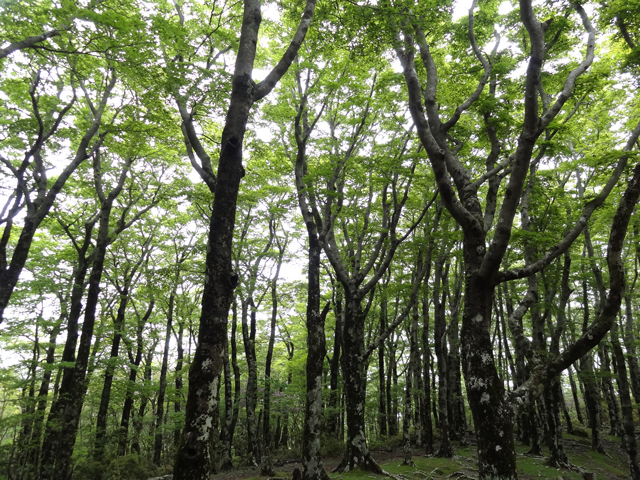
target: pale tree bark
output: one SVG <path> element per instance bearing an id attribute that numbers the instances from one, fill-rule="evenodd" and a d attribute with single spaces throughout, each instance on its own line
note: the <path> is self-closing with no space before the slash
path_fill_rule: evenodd
<path id="1" fill-rule="evenodd" d="M 216 395 L 219 386 L 223 360 L 224 339 L 227 334 L 228 315 L 238 278 L 231 270 L 231 251 L 239 186 L 244 170 L 242 163 L 242 146 L 249 114 L 254 103 L 268 95 L 288 69 L 302 44 L 310 23 L 315 6 L 315 0 L 308 0 L 296 33 L 280 61 L 264 80 L 257 84 L 251 78 L 254 64 L 261 18 L 261 0 L 244 0 L 243 17 L 239 43 L 232 83 L 232 91 L 222 136 L 217 176 L 215 184 L 213 206 L 210 221 L 206 261 L 206 269 L 198 340 L 189 375 L 189 390 L 185 414 L 185 425 L 176 454 L 174 480 L 208 480 L 211 455 L 209 437 L 211 433 L 212 417 L 218 402 Z"/>

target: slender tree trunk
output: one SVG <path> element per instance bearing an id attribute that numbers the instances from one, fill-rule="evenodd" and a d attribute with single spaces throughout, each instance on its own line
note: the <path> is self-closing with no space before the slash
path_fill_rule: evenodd
<path id="1" fill-rule="evenodd" d="M 100 461 L 103 457 L 106 445 L 107 417 L 109 405 L 111 397 L 111 389 L 117 360 L 119 356 L 119 350 L 125 319 L 126 308 L 129 300 L 129 283 L 130 279 L 125 279 L 125 285 L 120 294 L 120 300 L 118 309 L 114 324 L 114 332 L 110 356 L 107 367 L 105 372 L 100 404 L 96 421 L 96 430 L 93 456 L 96 461 Z"/>
<path id="2" fill-rule="evenodd" d="M 636 340 L 634 332 L 635 327 L 634 322 L 632 299 L 630 288 L 627 286 L 624 298 L 625 304 L 625 314 L 626 320 L 624 328 L 624 337 L 623 335 L 624 344 L 627 354 L 626 358 L 629 365 L 629 374 L 632 392 L 636 404 L 640 403 L 640 368 L 638 364 L 636 345 Z"/>
<path id="3" fill-rule="evenodd" d="M 330 364 L 330 389 L 328 409 L 327 435 L 331 436 L 335 436 L 344 428 L 340 422 L 340 409 L 339 405 L 340 397 L 340 360 L 341 352 L 343 323 L 342 300 L 342 287 L 338 285 L 334 287 L 335 295 L 335 310 L 334 310 L 336 322 L 335 331 L 334 346 Z"/>
<path id="4" fill-rule="evenodd" d="M 163 447 L 163 437 L 164 435 L 163 428 L 165 405 L 165 398 L 167 382 L 168 359 L 172 327 L 173 323 L 174 306 L 176 290 L 174 287 L 169 297 L 165 338 L 163 353 L 163 359 L 160 373 L 158 397 L 157 397 L 155 429 L 153 463 L 160 466 Z"/>
<path id="5" fill-rule="evenodd" d="M 579 422 L 584 425 L 584 421 L 583 418 L 576 385 L 573 375 L 572 370 L 572 366 L 567 369 L 573 398 L 577 416 Z"/>
<path id="6" fill-rule="evenodd" d="M 108 196 L 104 195 L 100 181 L 100 166 L 99 151 L 94 156 L 94 169 L 96 173 L 96 187 L 100 194 L 101 200 L 101 205 L 98 236 L 93 254 L 93 262 L 86 302 L 84 319 L 81 337 L 75 364 L 72 375 L 67 384 L 67 390 L 60 393 L 60 398 L 63 402 L 60 418 L 60 431 L 51 430 L 49 440 L 45 435 L 45 442 L 49 441 L 52 447 L 47 449 L 47 453 L 53 456 L 43 457 L 40 476 L 42 480 L 66 479 L 70 474 L 70 464 L 86 388 L 85 381 L 90 354 L 103 269 L 106 251 L 109 241 L 109 223 L 113 202 L 122 190 L 130 165 L 130 159 L 122 170 L 118 183 Z"/>
<path id="7" fill-rule="evenodd" d="M 155 304 L 153 298 L 149 303 L 147 310 L 142 318 L 138 317 L 137 336 L 137 345 L 135 358 L 130 354 L 130 359 L 131 363 L 128 380 L 126 396 L 121 418 L 118 445 L 118 456 L 124 456 L 126 452 L 128 440 L 128 433 L 131 414 L 133 410 L 135 385 L 138 370 L 142 360 L 143 350 L 143 333 L 145 324 L 147 323 L 153 311 Z"/>
<path id="8" fill-rule="evenodd" d="M 387 404 L 387 415 L 389 436 L 394 436 L 398 435 L 397 404 L 397 391 L 395 387 L 392 391 L 392 382 L 395 373 L 397 379 L 394 337 L 395 336 L 392 332 L 388 340 L 388 365 L 386 386 Z M 397 385 L 397 380 L 393 385 L 393 388 Z"/>
<path id="9" fill-rule="evenodd" d="M 431 418 L 431 399 L 430 376 L 430 361 L 429 332 L 429 312 L 428 289 L 428 283 L 429 273 L 427 273 L 424 288 L 422 303 L 423 331 L 422 329 L 423 361 L 422 360 L 423 369 L 424 387 L 423 404 L 421 409 L 423 416 L 423 422 L 425 434 L 424 437 L 425 454 L 429 455 L 433 453 L 433 430 Z"/>
<path id="10" fill-rule="evenodd" d="M 379 397 L 378 420 L 378 426 L 380 437 L 386 437 L 388 432 L 387 427 L 388 422 L 387 409 L 387 405 L 386 401 L 387 397 L 387 392 L 385 388 L 386 383 L 385 370 L 385 342 L 380 342 L 378 349 L 378 364 L 379 386 Z M 387 327 L 387 322 L 386 322 L 388 302 L 385 292 L 383 295 L 380 305 L 380 314 L 379 333 L 382 334 L 386 331 Z"/>
<path id="11" fill-rule="evenodd" d="M 619 409 L 616 396 L 613 387 L 612 378 L 611 363 L 607 347 L 601 343 L 598 347 L 598 354 L 601 361 L 601 367 L 604 372 L 601 382 L 603 394 L 604 394 L 608 409 L 610 424 L 610 430 L 609 434 L 618 437 L 622 437 L 623 433 L 619 415 Z"/>
<path id="12" fill-rule="evenodd" d="M 412 414 L 412 388 L 413 362 L 415 361 L 412 325 L 409 329 L 410 347 L 409 364 L 406 369 L 405 380 L 404 405 L 403 414 L 403 460 L 402 465 L 413 466 L 415 465 L 412 459 L 411 437 L 410 430 Z"/>
<path id="13" fill-rule="evenodd" d="M 265 365 L 265 383 L 263 401 L 264 414 L 263 417 L 263 449 L 261 461 L 261 475 L 266 476 L 271 476 L 275 475 L 270 455 L 271 439 L 270 421 L 271 417 L 271 367 L 277 317 L 277 310 L 278 306 L 277 297 L 277 279 L 278 273 L 276 273 L 276 277 L 272 281 L 271 296 L 272 294 L 272 311 L 271 320 L 269 341 Z M 277 271 L 279 273 L 280 263 L 278 263 Z"/>
<path id="14" fill-rule="evenodd" d="M 438 374 L 438 412 L 440 431 L 440 446 L 435 455 L 439 457 L 450 458 L 454 455 L 450 439 L 448 407 L 448 381 L 449 377 L 448 373 L 446 340 L 445 295 L 443 286 L 447 280 L 446 273 L 444 273 L 444 264 L 445 258 L 442 256 L 436 260 L 434 286 L 433 292 L 434 312 L 434 343 L 437 360 Z"/>
<path id="15" fill-rule="evenodd" d="M 258 466 L 257 462 L 259 458 L 258 446 L 257 427 L 255 412 L 257 401 L 257 369 L 255 353 L 256 313 L 256 309 L 253 303 L 253 299 L 249 298 L 242 302 L 242 328 L 243 338 L 248 369 L 248 376 L 246 388 L 246 403 L 247 442 L 248 464 L 252 466 Z M 249 313 L 249 307 L 251 307 L 251 312 Z M 250 326 L 248 321 L 250 316 Z"/>
<path id="16" fill-rule="evenodd" d="M 133 423 L 134 431 L 131 448 L 135 452 L 139 455 L 141 455 L 140 439 L 144 425 L 144 418 L 146 410 L 146 407 L 149 401 L 149 396 L 146 392 L 141 397 L 140 405 L 137 414 L 134 418 Z M 145 392 L 152 384 L 152 367 L 153 355 L 158 342 L 158 339 L 150 347 L 145 359 L 144 382 Z"/>
<path id="17" fill-rule="evenodd" d="M 175 372 L 175 387 L 176 391 L 175 394 L 174 411 L 176 415 L 179 419 L 182 411 L 182 403 L 183 377 L 182 370 L 184 366 L 184 350 L 183 346 L 184 334 L 184 325 L 182 321 L 178 321 L 178 331 L 176 336 L 177 352 Z M 176 428 L 174 432 L 174 446 L 177 448 L 180 438 L 181 428 Z"/>
<path id="18" fill-rule="evenodd" d="M 624 431 L 624 441 L 629 459 L 630 477 L 633 480 L 640 480 L 640 462 L 638 456 L 637 440 L 635 434 L 633 414 L 633 408 L 629 391 L 629 385 L 624 356 L 619 339 L 618 326 L 615 321 L 611 331 L 611 342 L 613 353 L 616 359 L 618 367 L 618 380 Z"/>

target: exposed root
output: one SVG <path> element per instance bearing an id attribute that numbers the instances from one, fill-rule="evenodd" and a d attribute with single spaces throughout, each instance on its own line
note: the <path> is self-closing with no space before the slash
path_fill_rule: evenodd
<path id="1" fill-rule="evenodd" d="M 465 473 L 461 471 L 457 471 L 447 476 L 446 478 L 455 478 L 455 480 L 478 480 L 478 477 L 475 477 L 469 476 Z"/>

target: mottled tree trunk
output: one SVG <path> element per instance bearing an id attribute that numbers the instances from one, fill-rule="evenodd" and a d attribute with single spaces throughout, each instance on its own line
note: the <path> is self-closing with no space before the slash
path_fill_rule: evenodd
<path id="1" fill-rule="evenodd" d="M 345 472 L 356 468 L 382 473 L 381 469 L 371 456 L 366 442 L 364 410 L 365 404 L 365 367 L 362 360 L 364 351 L 364 320 L 361 305 L 361 299 L 345 288 L 345 308 L 343 342 L 344 347 L 341 362 L 346 400 L 347 434 L 347 451 L 337 470 Z"/>
<path id="2" fill-rule="evenodd" d="M 318 242 L 317 228 L 310 215 L 305 215 L 305 222 L 307 229 L 309 245 L 308 254 L 308 283 L 306 316 L 307 330 L 307 349 L 305 418 L 302 453 L 303 457 L 303 480 L 328 480 L 328 476 L 323 466 L 320 452 L 323 417 L 322 404 L 322 374 L 326 350 L 324 326 L 328 309 L 320 313 L 320 260 L 321 248 Z M 300 208 L 304 211 L 305 203 L 301 198 L 304 193 L 298 190 Z M 297 168 L 296 175 L 300 174 Z"/>
<path id="3" fill-rule="evenodd" d="M 231 255 L 238 195 L 241 178 L 245 175 L 242 163 L 242 149 L 249 114 L 254 103 L 268 95 L 291 65 L 304 39 L 315 8 L 315 0 L 308 0 L 296 32 L 278 64 L 258 85 L 252 79 L 252 75 L 261 20 L 261 0 L 244 0 L 243 17 L 240 37 L 232 82 L 232 89 L 220 146 L 220 154 L 208 235 L 205 279 L 197 347 L 189 372 L 189 391 L 185 413 L 185 426 L 176 454 L 174 469 L 174 480 L 208 480 L 211 467 L 210 437 L 213 413 L 217 407 L 218 399 L 215 394 L 219 389 L 223 360 L 224 339 L 227 334 L 227 322 L 234 290 L 238 283 L 238 273 L 232 272 Z"/>

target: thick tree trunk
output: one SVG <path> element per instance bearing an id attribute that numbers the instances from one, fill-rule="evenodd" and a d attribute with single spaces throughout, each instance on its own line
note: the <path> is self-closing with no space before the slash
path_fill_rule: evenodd
<path id="1" fill-rule="evenodd" d="M 561 389 L 560 382 L 560 377 L 556 377 L 551 381 L 551 385 L 545 388 L 544 399 L 546 406 L 546 420 L 549 431 L 549 441 L 550 457 L 547 462 L 548 465 L 557 468 L 568 465 L 569 462 L 563 447 L 562 438 L 562 432 L 560 426 L 560 419 L 559 414 Z"/>
<path id="2" fill-rule="evenodd" d="M 316 225 L 310 218 L 305 218 L 309 241 L 308 260 L 308 284 L 306 317 L 307 321 L 307 349 L 305 418 L 302 453 L 303 457 L 303 480 L 328 480 L 328 476 L 323 466 L 320 452 L 323 416 L 322 407 L 322 376 L 324 359 L 326 352 L 324 325 L 327 311 L 320 313 L 320 259 L 321 249 L 318 241 Z M 304 207 L 301 201 L 300 208 Z M 303 195 L 299 190 L 298 195 Z"/>
<path id="3" fill-rule="evenodd" d="M 505 401 L 503 384 L 497 374 L 489 330 L 494 292 L 494 287 L 490 285 L 477 272 L 485 253 L 484 241 L 479 237 L 471 237 L 465 233 L 464 244 L 465 268 L 465 278 L 464 307 L 461 332 L 462 362 L 469 404 L 472 412 L 476 434 L 479 459 L 480 478 L 492 478 L 504 480 L 517 478 L 513 434 L 512 419 Z"/>
<path id="4" fill-rule="evenodd" d="M 263 81 L 257 84 L 251 78 L 255 56 L 261 19 L 261 0 L 244 0 L 243 18 L 232 84 L 232 92 L 222 135 L 220 153 L 207 246 L 206 267 L 198 341 L 189 376 L 189 392 L 185 414 L 185 426 L 177 452 L 174 467 L 174 480 L 207 480 L 211 469 L 210 437 L 213 413 L 218 403 L 216 393 L 219 389 L 223 358 L 224 339 L 227 334 L 227 320 L 233 297 L 233 291 L 238 283 L 238 273 L 232 272 L 231 255 L 237 201 L 240 181 L 244 174 L 242 163 L 242 147 L 248 119 L 253 103 L 268 95 L 288 69 L 295 57 L 304 39 L 315 8 L 315 0 L 308 0 L 297 30 L 290 44 L 279 62 Z"/>
<path id="5" fill-rule="evenodd" d="M 352 292 L 345 288 L 345 308 L 343 340 L 344 347 L 341 362 L 346 400 L 347 432 L 347 450 L 344 458 L 336 470 L 344 472 L 357 468 L 374 472 L 382 473 L 382 468 L 372 459 L 367 445 L 365 433 L 365 367 L 362 360 L 364 351 L 364 320 L 361 305 L 361 298 L 354 297 Z"/>

